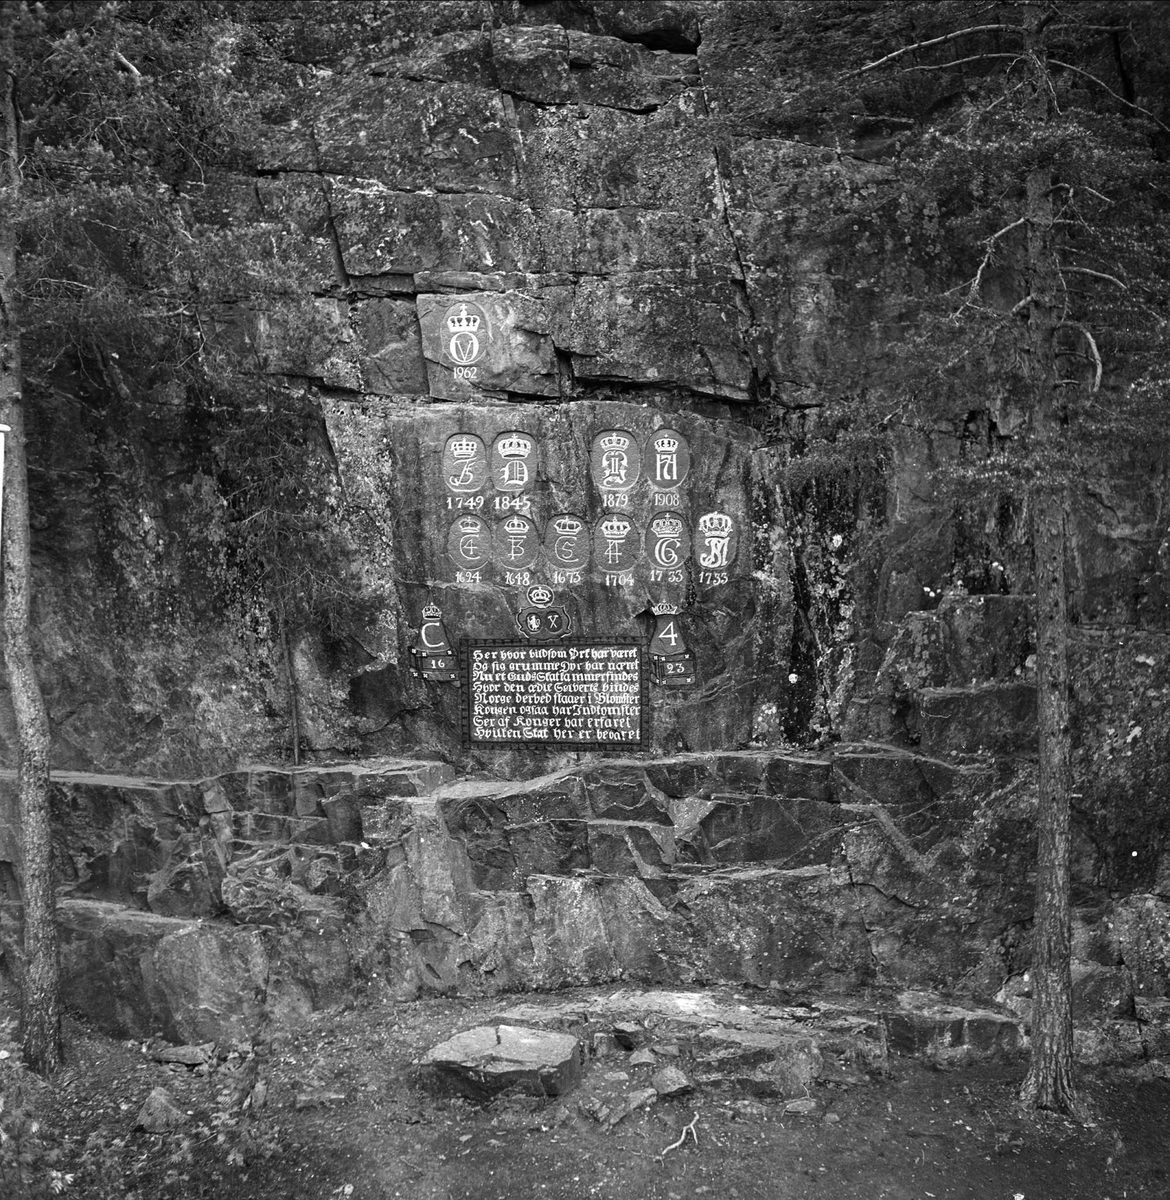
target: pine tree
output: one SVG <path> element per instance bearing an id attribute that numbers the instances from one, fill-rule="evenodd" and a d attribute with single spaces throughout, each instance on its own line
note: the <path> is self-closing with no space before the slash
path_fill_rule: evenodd
<path id="1" fill-rule="evenodd" d="M 22 877 L 25 928 L 21 1020 L 24 1053 L 29 1066 L 45 1074 L 58 1069 L 61 1059 L 58 947 L 51 859 L 49 799 L 49 734 L 47 714 L 35 670 L 30 624 L 31 561 L 20 322 L 17 300 L 15 213 L 20 205 L 21 175 L 15 95 L 16 69 L 16 28 L 24 7 L 13 0 L 4 0 L 0 10 L 0 187 L 3 208 L 0 212 L 0 421 L 9 427 L 6 451 L 2 527 L 4 657 L 16 721 L 19 756 L 17 781 L 21 827 Z"/>
<path id="2" fill-rule="evenodd" d="M 1012 411 L 1018 428 L 995 438 L 985 457 L 969 466 L 968 479 L 986 495 L 1007 491 L 1025 497 L 1031 523 L 1037 652 L 1039 797 L 1036 897 L 1032 949 L 1032 1059 L 1021 1097 L 1029 1104 L 1076 1114 L 1070 1007 L 1070 794 L 1073 788 L 1070 719 L 1067 514 L 1072 490 L 1107 438 L 1162 435 L 1166 390 L 1162 380 L 1170 305 L 1170 266 L 1164 245 L 1149 234 L 1165 221 L 1169 12 L 1158 3 L 788 4 L 728 8 L 732 20 L 753 27 L 744 75 L 769 82 L 745 90 L 727 124 L 753 120 L 759 132 L 837 149 L 837 160 L 822 171 L 818 234 L 832 254 L 868 243 L 880 264 L 868 282 L 873 353 L 865 400 L 890 420 L 927 428 L 960 399 Z"/>
<path id="3" fill-rule="evenodd" d="M 259 111 L 281 66 L 270 60 L 244 6 L 187 0 L 162 5 L 143 3 L 28 6 L 20 0 L 0 3 L 2 219 L 0 223 L 0 420 L 11 427 L 3 520 L 5 661 L 17 721 L 25 949 L 22 1033 L 26 1058 L 38 1071 L 52 1071 L 60 1061 L 60 1017 L 49 799 L 49 726 L 38 683 L 30 625 L 31 570 L 24 410 L 77 371 L 113 403 L 132 409 L 151 388 L 170 383 L 190 397 L 212 397 L 237 427 L 232 484 L 253 500 L 273 466 L 264 447 L 242 434 L 251 419 L 239 395 L 280 390 L 247 374 L 250 366 L 208 339 L 209 314 L 228 282 L 246 279 L 275 306 L 288 301 L 280 280 L 289 274 L 285 263 L 257 259 L 246 231 L 204 231 L 193 220 L 188 199 L 210 171 L 246 167 Z M 279 559 L 248 568 L 262 588 L 273 578 L 292 591 L 301 583 L 289 568 L 303 548 L 293 536 L 256 540 L 252 523 L 238 540 L 245 553 Z M 291 452 L 277 465 L 295 477 L 300 465 Z"/>

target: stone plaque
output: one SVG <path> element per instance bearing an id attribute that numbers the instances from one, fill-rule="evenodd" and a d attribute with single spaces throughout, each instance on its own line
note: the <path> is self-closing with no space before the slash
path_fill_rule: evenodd
<path id="1" fill-rule="evenodd" d="M 635 639 L 581 640 L 553 644 L 464 639 L 459 652 L 464 688 L 463 739 L 473 745 L 507 746 L 544 744 L 600 750 L 627 750 L 648 747 L 648 688 L 645 644 Z"/>
<path id="2" fill-rule="evenodd" d="M 681 568 L 690 556 L 690 541 L 686 524 L 681 517 L 671 514 L 653 517 L 646 530 L 645 541 L 646 558 L 654 569 L 668 571 Z"/>
<path id="3" fill-rule="evenodd" d="M 696 527 L 695 548 L 696 564 L 705 572 L 724 574 L 724 583 L 727 576 L 734 567 L 738 545 L 736 528 L 732 517 L 720 512 L 709 512 L 699 517 Z"/>
<path id="4" fill-rule="evenodd" d="M 611 573 L 631 571 L 641 555 L 637 528 L 629 518 L 617 513 L 600 519 L 595 526 L 593 536 L 593 559 L 597 567 Z"/>
<path id="5" fill-rule="evenodd" d="M 691 462 L 691 455 L 687 439 L 680 433 L 668 427 L 656 431 L 648 437 L 645 458 L 646 474 L 653 489 L 670 490 L 680 488 L 689 473 Z"/>
<path id="6" fill-rule="evenodd" d="M 431 396 L 462 401 L 484 390 L 548 396 L 560 395 L 560 379 L 549 323 L 549 308 L 545 302 L 516 292 L 454 295 L 422 292 L 416 297 L 418 325 L 427 377 L 427 387 Z"/>
<path id="7" fill-rule="evenodd" d="M 448 536 L 448 553 L 457 566 L 463 571 L 478 571 L 489 562 L 492 543 L 491 532 L 486 522 L 475 515 L 465 514 L 457 518 L 451 525 Z"/>
<path id="8" fill-rule="evenodd" d="M 571 514 L 559 514 L 546 525 L 543 547 L 546 561 L 554 571 L 577 572 L 588 564 L 590 545 L 589 531 L 583 519 Z"/>
<path id="9" fill-rule="evenodd" d="M 540 550 L 540 540 L 536 525 L 525 516 L 515 513 L 496 524 L 493 542 L 494 557 L 498 566 L 508 571 L 528 569 L 535 564 Z"/>
<path id="10" fill-rule="evenodd" d="M 529 488 L 536 478 L 536 441 L 531 435 L 518 431 L 509 431 L 498 436 L 493 443 L 491 455 L 491 472 L 493 484 L 498 491 L 509 493 L 519 493 Z"/>
<path id="11" fill-rule="evenodd" d="M 488 465 L 486 448 L 482 440 L 474 434 L 458 433 L 447 439 L 442 456 L 442 471 L 444 483 L 448 490 L 458 495 L 477 493 L 488 483 Z"/>
<path id="12" fill-rule="evenodd" d="M 641 453 L 637 442 L 632 434 L 622 430 L 610 429 L 597 434 L 593 440 L 590 457 L 591 472 L 594 482 L 603 495 L 608 493 L 622 495 L 629 492 L 639 480 L 641 468 Z"/>

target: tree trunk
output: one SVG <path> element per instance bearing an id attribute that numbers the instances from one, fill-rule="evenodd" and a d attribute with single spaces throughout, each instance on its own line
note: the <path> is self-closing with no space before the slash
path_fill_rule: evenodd
<path id="1" fill-rule="evenodd" d="M 0 221 L 0 420 L 12 430 L 7 438 L 2 533 L 4 654 L 19 746 L 18 784 L 22 858 L 20 879 L 24 913 L 24 960 L 21 1015 L 24 1055 L 31 1068 L 45 1074 L 56 1069 L 61 1062 L 58 945 L 51 857 L 48 756 L 49 736 L 47 715 L 34 668 L 30 631 L 30 533 L 19 330 L 15 301 L 16 247 L 12 221 Z M 14 99 L 15 68 L 14 31 L 22 6 L 15 0 L 5 0 L 0 6 L 0 182 L 9 213 L 15 209 L 20 185 L 17 126 Z"/>
<path id="2" fill-rule="evenodd" d="M 1032 1051 L 1029 1069 L 1021 1090 L 1022 1103 L 1079 1116 L 1074 1084 L 1071 1012 L 1071 951 L 1069 797 L 1072 782 L 1069 707 L 1068 628 L 1066 561 L 1065 487 L 1054 480 L 1040 480 L 1030 493 L 1036 602 L 1038 745 L 1037 869 L 1032 952 Z M 1056 359 L 1061 281 L 1054 220 L 1052 166 L 1046 165 L 1030 172 L 1027 179 L 1026 283 L 1030 303 L 1023 350 L 1032 402 L 1032 434 L 1037 444 L 1049 445 L 1064 438 L 1056 401 L 1058 373 Z M 1031 45 L 1033 114 L 1040 128 L 1053 117 L 1043 32 L 1051 15 L 1035 5 Z"/>
<path id="3" fill-rule="evenodd" d="M 1077 1115 L 1079 1110 L 1074 1086 L 1071 1002 L 1070 842 L 1069 799 L 1072 779 L 1069 713 L 1068 625 L 1065 571 L 1066 537 L 1064 495 L 1055 489 L 1037 489 L 1032 498 L 1032 529 L 1035 565 L 1039 752 L 1039 796 L 1037 814 L 1037 871 L 1032 953 L 1032 1056 L 1020 1098 L 1028 1105 Z"/>

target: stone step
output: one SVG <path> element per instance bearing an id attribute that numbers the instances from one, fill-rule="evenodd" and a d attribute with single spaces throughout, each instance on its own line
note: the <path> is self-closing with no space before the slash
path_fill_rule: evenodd
<path id="1" fill-rule="evenodd" d="M 363 805 L 383 805 L 395 798 L 424 796 L 453 777 L 452 768 L 440 762 L 390 759 L 360 764 L 288 768 L 253 765 L 198 780 L 169 780 L 75 772 L 54 772 L 50 782 L 54 817 L 68 841 L 69 852 L 60 858 L 74 873 L 61 881 L 95 898 L 127 903 L 146 902 L 155 907 L 154 891 L 163 914 L 200 916 L 215 909 L 209 898 L 208 861 L 219 858 L 223 867 L 252 842 L 322 846 L 348 840 L 361 842 L 361 825 L 351 815 Z M 0 769 L 0 789 L 15 789 L 15 772 Z M 173 879 L 180 884 L 165 895 Z"/>
<path id="2" fill-rule="evenodd" d="M 595 1048 L 599 1038 L 651 1049 L 663 1047 L 699 1082 L 724 1083 L 776 1095 L 798 1095 L 812 1081 L 847 1079 L 885 1070 L 890 1053 L 923 1059 L 939 1065 L 1017 1055 L 1027 1044 L 1022 1021 L 1007 1010 L 982 1006 L 934 993 L 908 991 L 879 998 L 843 995 L 810 995 L 798 1003 L 774 1002 L 720 989 L 678 991 L 623 989 L 611 992 L 583 991 L 566 1000 L 556 996 L 528 998 L 503 1010 L 499 1019 L 528 1026 L 573 1032 Z"/>

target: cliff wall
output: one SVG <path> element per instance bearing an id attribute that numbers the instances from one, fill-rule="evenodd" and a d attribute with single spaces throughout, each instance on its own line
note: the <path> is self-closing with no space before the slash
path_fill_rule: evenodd
<path id="1" fill-rule="evenodd" d="M 487 839 L 472 876 L 435 883 L 436 904 L 473 905 L 449 928 L 406 901 L 406 852 L 378 846 L 377 887 L 354 905 L 394 943 L 358 954 L 393 958 L 398 980 L 450 989 L 470 970 L 483 987 L 487 894 L 506 895 L 496 915 L 539 958 L 568 915 L 533 934 L 532 878 L 598 870 L 625 879 L 665 932 L 650 965 L 609 948 L 604 970 L 519 972 L 517 986 L 617 976 L 748 979 L 711 938 L 703 964 L 672 965 L 721 905 L 687 876 L 677 828 L 727 851 L 693 854 L 702 866 L 783 861 L 791 874 L 734 879 L 764 938 L 770 889 L 795 891 L 825 947 L 842 920 L 860 951 L 840 968 L 851 978 L 964 986 L 988 997 L 1023 971 L 1035 706 L 1025 513 L 1010 497 L 994 507 L 941 498 L 938 475 L 1012 421 L 986 397 L 958 397 L 952 415 L 826 481 L 785 471 L 827 396 L 843 411 L 883 360 L 881 259 L 826 232 L 825 198 L 884 169 L 869 143 L 813 147 L 740 128 L 741 47 L 723 38 L 719 3 L 450 3 L 252 6 L 288 68 L 252 162 L 207 176 L 183 200 L 201 238 L 246 237 L 254 251 L 230 276 L 207 281 L 207 339 L 251 365 L 256 390 L 227 402 L 160 387 L 116 398 L 84 378 L 62 379 L 32 416 L 38 645 L 58 771 L 147 776 L 204 780 L 257 760 L 333 761 L 415 756 L 495 779 L 545 779 L 565 810 L 526 819 L 518 795 L 479 801 L 457 792 L 405 808 L 385 845 L 405 845 L 426 823 L 446 856 Z M 1162 509 L 1159 464 L 1113 461 L 1108 446 L 1072 512 L 1078 755 L 1077 878 L 1086 930 L 1100 927 L 1110 902 L 1170 890 Z M 672 614 L 695 664 L 694 686 L 650 688 L 650 756 L 706 756 L 707 793 L 689 776 L 657 784 L 626 766 L 651 814 L 614 833 L 611 813 L 573 808 L 575 751 L 467 743 L 461 687 L 416 671 L 420 632 L 433 604 L 449 638 L 517 639 L 526 611 L 560 612 L 581 638 L 646 640 Z M 110 834 L 92 813 L 60 845 L 63 873 L 82 894 L 179 918 L 225 914 L 223 871 L 261 844 L 361 843 L 312 797 L 302 813 L 287 796 L 265 814 L 294 824 L 220 831 L 205 796 L 163 820 L 152 811 L 141 838 Z M 829 795 L 725 779 L 723 755 L 837 741 L 883 743 L 817 761 L 837 782 Z M 283 620 L 240 526 L 298 520 L 305 590 L 328 601 Z M 744 797 L 796 803 L 829 848 L 801 858 Z M 240 467 L 253 438 L 271 451 L 271 499 L 243 513 Z M 1141 964 L 1130 950 L 1081 948 L 1130 997 Z M 492 825 L 550 841 L 528 857 L 495 844 Z M 16 862 L 10 788 L 0 859 Z M 2 759 L 15 762 L 10 715 L 0 714 Z M 194 885 L 177 900 L 172 875 L 191 859 Z M 755 981 L 805 980 L 804 965 Z"/>

